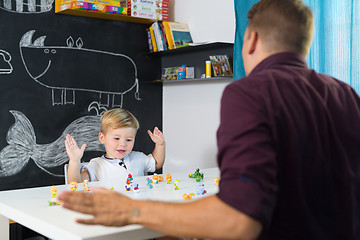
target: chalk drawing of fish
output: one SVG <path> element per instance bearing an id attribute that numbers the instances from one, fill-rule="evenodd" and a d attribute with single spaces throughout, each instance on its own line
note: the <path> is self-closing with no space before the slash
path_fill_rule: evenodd
<path id="1" fill-rule="evenodd" d="M 53 9 L 52 8 L 54 0 L 30 0 L 26 1 L 22 0 L 0 0 L 0 8 L 9 12 L 17 13 L 22 14 L 36 14 L 41 13 L 48 12 Z"/>
<path id="2" fill-rule="evenodd" d="M 10 62 L 11 62 L 11 55 L 7 52 L 5 50 L 1 50 L 0 48 L 0 74 L 8 74 L 12 73 L 13 69 L 13 68 Z"/>
<path id="3" fill-rule="evenodd" d="M 31 123 L 27 117 L 22 113 L 11 109 L 10 112 L 15 118 L 15 123 L 9 128 L 6 139 L 8 145 L 1 150 L 0 155 L 0 177 L 11 176 L 20 172 L 26 165 L 31 158 L 39 168 L 51 175 L 56 176 L 64 176 L 52 173 L 45 168 L 57 167 L 69 161 L 66 152 L 64 142 L 66 134 L 71 134 L 77 141 L 80 146 L 84 143 L 87 143 L 86 151 L 104 151 L 104 146 L 98 141 L 98 134 L 100 130 L 100 116 L 87 116 L 81 117 L 69 124 L 69 125 L 58 139 L 51 143 L 47 144 L 37 144 L 36 139 L 35 132 Z"/>
<path id="4" fill-rule="evenodd" d="M 135 88 L 135 98 L 139 101 L 139 85 L 137 75 L 137 68 L 135 62 L 129 57 L 123 54 L 109 52 L 92 49 L 83 48 L 83 41 L 79 37 L 76 42 L 70 36 L 66 42 L 66 46 L 44 46 L 46 36 L 40 36 L 35 41 L 31 41 L 36 30 L 32 30 L 25 33 L 21 39 L 19 45 L 21 57 L 25 68 L 29 76 L 39 84 L 52 90 L 52 105 L 75 104 L 75 95 L 76 91 L 81 91 L 99 93 L 99 103 L 108 107 L 122 107 L 123 101 L 123 95 Z"/>

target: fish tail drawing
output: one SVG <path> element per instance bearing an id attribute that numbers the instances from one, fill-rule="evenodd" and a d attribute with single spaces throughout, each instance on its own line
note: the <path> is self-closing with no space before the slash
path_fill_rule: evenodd
<path id="1" fill-rule="evenodd" d="M 0 153 L 0 177 L 5 176 L 10 176 L 14 175 L 18 173 L 22 170 L 32 157 L 35 158 L 34 163 L 41 169 L 49 174 L 55 176 L 61 177 L 65 176 L 52 173 L 47 170 L 39 164 L 36 160 L 38 153 L 37 153 L 39 146 L 36 145 L 36 136 L 33 128 L 31 123 L 24 114 L 18 111 L 10 110 L 10 113 L 15 117 L 15 122 L 9 129 L 7 135 L 6 140 L 9 145 L 4 148 Z"/>
<path id="2" fill-rule="evenodd" d="M 51 143 L 47 144 L 36 144 L 36 136 L 32 124 L 24 114 L 18 111 L 11 110 L 10 113 L 15 117 L 15 123 L 9 128 L 6 139 L 8 145 L 0 151 L 0 177 L 12 176 L 20 172 L 31 158 L 40 169 L 49 174 L 56 177 L 65 177 L 62 175 L 53 173 L 46 169 L 60 166 L 67 162 L 68 162 L 64 141 L 66 134 L 70 134 L 76 139 L 79 144 L 87 143 L 87 150 L 103 152 L 105 150 L 103 145 L 98 140 L 98 134 L 100 130 L 100 116 L 87 116 L 81 117 L 75 120 L 69 125 L 67 127 L 58 139 Z M 100 108 L 100 114 L 106 109 Z"/>
<path id="3" fill-rule="evenodd" d="M 4 148 L 0 153 L 0 176 L 10 176 L 16 174 L 21 171 L 28 162 L 30 158 L 36 142 L 35 132 L 29 120 L 20 112 L 10 110 L 11 114 L 15 117 L 15 122 L 9 129 L 7 135 L 6 140 L 9 145 Z"/>

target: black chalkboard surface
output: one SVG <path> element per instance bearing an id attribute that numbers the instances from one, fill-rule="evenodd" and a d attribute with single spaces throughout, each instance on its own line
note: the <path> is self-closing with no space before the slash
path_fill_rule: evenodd
<path id="1" fill-rule="evenodd" d="M 109 108 L 122 107 L 129 110 L 138 118 L 140 125 L 134 149 L 146 153 L 152 152 L 154 145 L 146 133 L 146 129 L 152 129 L 156 126 L 162 129 L 162 86 L 155 84 L 141 84 L 158 78 L 160 62 L 143 54 L 147 49 L 146 25 L 141 24 L 55 14 L 53 1 L 30 1 L 24 2 L 13 0 L 0 0 L 0 151 L 0 190 L 52 185 L 64 183 L 63 166 L 68 161 L 64 145 L 65 134 L 69 133 L 73 135 L 80 145 L 88 143 L 83 160 L 87 161 L 94 156 L 99 156 L 104 150 L 98 139 L 100 115 Z"/>

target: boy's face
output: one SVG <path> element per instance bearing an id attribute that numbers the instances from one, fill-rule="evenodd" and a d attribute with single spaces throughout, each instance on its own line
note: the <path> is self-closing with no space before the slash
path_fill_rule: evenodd
<path id="1" fill-rule="evenodd" d="M 122 159 L 132 151 L 134 144 L 137 130 L 134 128 L 128 127 L 124 127 L 126 128 L 107 128 L 106 133 L 100 132 L 99 135 L 99 139 L 102 144 L 104 144 L 106 151 L 106 156 L 107 158 L 111 158 Z"/>

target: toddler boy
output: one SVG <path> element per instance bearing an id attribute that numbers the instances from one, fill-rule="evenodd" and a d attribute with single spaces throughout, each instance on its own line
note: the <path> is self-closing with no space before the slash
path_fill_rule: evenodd
<path id="1" fill-rule="evenodd" d="M 153 172 L 163 166 L 165 158 L 165 141 L 162 132 L 155 126 L 153 133 L 148 129 L 148 133 L 155 145 L 152 154 L 146 155 L 142 152 L 132 151 L 134 145 L 135 139 L 139 124 L 136 118 L 127 110 L 120 108 L 115 108 L 104 113 L 101 117 L 101 127 L 99 135 L 99 140 L 105 147 L 106 153 L 100 157 L 94 158 L 85 166 L 81 168 L 81 161 L 86 145 L 85 143 L 79 148 L 74 138 L 69 134 L 66 136 L 65 145 L 69 160 L 69 164 L 67 176 L 68 182 L 74 181 L 79 182 L 86 180 L 90 181 L 125 182 L 129 172 L 136 176 L 142 176 L 147 172 Z"/>

